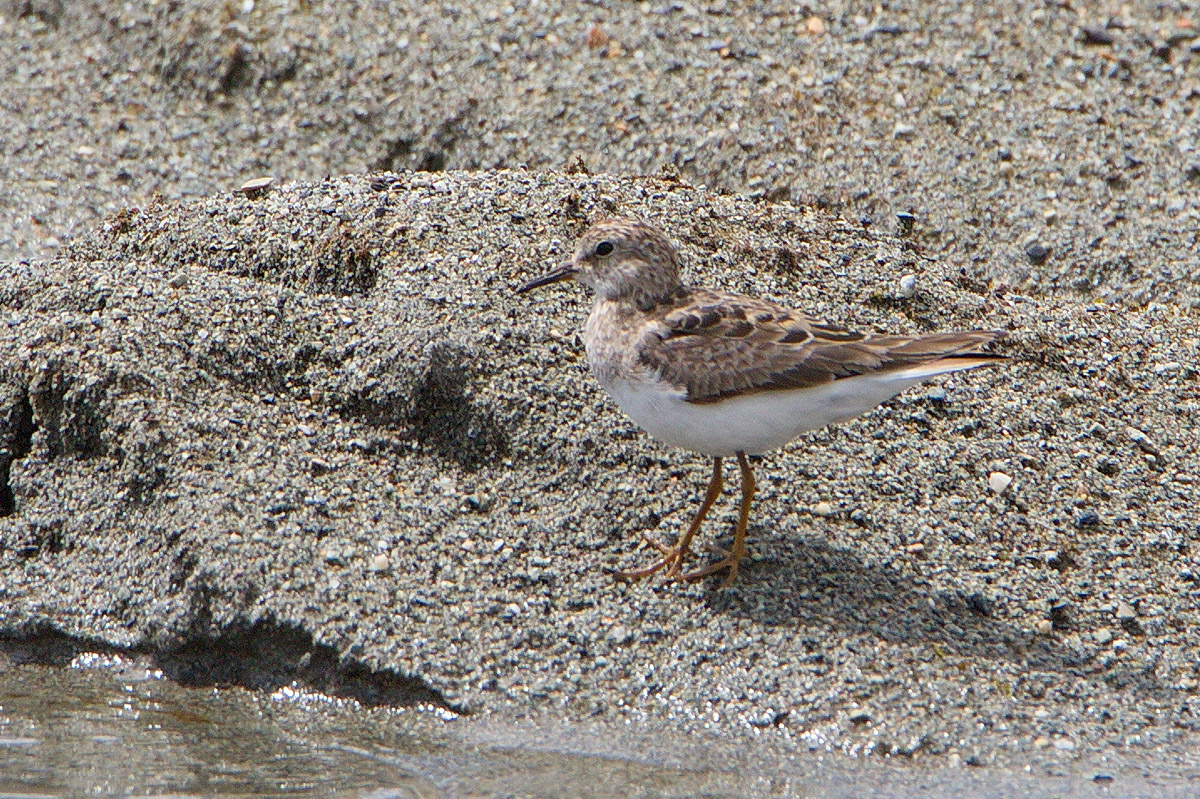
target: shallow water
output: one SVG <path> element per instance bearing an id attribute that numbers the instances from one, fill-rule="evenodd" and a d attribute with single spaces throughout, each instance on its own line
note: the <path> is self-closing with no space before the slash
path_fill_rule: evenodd
<path id="1" fill-rule="evenodd" d="M 666 741 L 656 735 L 652 746 L 563 723 L 513 722 L 456 718 L 438 710 L 365 709 L 352 702 L 288 689 L 268 695 L 239 689 L 185 689 L 136 661 L 111 656 L 81 655 L 68 668 L 0 663 L 0 797 L 152 796 L 163 797 L 283 797 L 342 796 L 384 799 L 451 797 L 910 797 L 1194 796 L 1200 793 L 1200 780 L 1182 772 L 1164 775 L 1145 766 L 1111 764 L 1099 782 L 1093 770 L 1060 766 L 1008 772 L 992 769 L 930 769 L 801 753 L 783 760 L 732 751 L 718 742 Z"/>

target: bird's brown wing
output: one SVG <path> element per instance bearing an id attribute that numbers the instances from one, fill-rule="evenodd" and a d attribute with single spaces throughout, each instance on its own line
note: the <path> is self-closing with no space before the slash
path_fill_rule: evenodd
<path id="1" fill-rule="evenodd" d="M 978 348 L 1005 335 L 1003 331 L 977 330 L 910 336 L 866 334 L 809 319 L 804 314 L 767 301 L 700 289 L 682 291 L 650 312 L 654 321 L 639 347 L 639 361 L 685 392 L 689 402 L 712 402 L 751 392 L 806 388 L 857 375 L 891 371 L 950 358 L 1000 361 L 1003 357 L 979 352 Z"/>

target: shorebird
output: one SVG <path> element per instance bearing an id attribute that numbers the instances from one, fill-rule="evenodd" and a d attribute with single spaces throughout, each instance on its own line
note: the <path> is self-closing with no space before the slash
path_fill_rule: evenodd
<path id="1" fill-rule="evenodd" d="M 857 417 L 914 384 L 936 375 L 994 364 L 1005 358 L 979 349 L 1006 335 L 1000 330 L 970 330 L 917 335 L 863 333 L 809 318 L 803 313 L 766 300 L 681 284 L 678 252 L 659 228 L 637 218 L 613 218 L 595 223 L 582 235 L 571 258 L 519 287 L 518 293 L 572 278 L 590 288 L 595 296 L 583 336 L 591 372 L 631 420 L 658 440 L 712 457 L 712 475 L 698 513 L 674 546 L 668 547 L 646 536 L 662 555 L 646 567 L 616 572 L 619 579 L 636 580 L 663 570 L 670 579 L 696 580 L 726 569 L 725 587 L 733 583 L 746 552 L 746 530 L 756 482 L 747 456 L 777 449 L 805 432 Z M 694 535 L 722 491 L 722 458 L 737 458 L 742 478 L 740 511 L 731 548 L 717 562 L 684 572 Z"/>

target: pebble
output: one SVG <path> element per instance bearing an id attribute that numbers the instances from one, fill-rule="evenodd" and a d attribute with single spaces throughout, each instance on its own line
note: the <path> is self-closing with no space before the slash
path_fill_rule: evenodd
<path id="1" fill-rule="evenodd" d="M 1040 635 L 1050 635 L 1053 631 L 1054 627 L 1052 621 L 1048 619 L 1041 619 L 1036 623 L 1035 628 L 1036 632 Z"/>
<path id="2" fill-rule="evenodd" d="M 946 390 L 942 386 L 937 386 L 927 391 L 927 399 L 937 402 L 942 402 L 946 400 L 947 396 Z"/>
<path id="3" fill-rule="evenodd" d="M 389 559 L 387 554 L 381 552 L 376 554 L 372 559 L 368 567 L 369 571 L 377 573 L 387 571 L 390 564 Z"/>
<path id="4" fill-rule="evenodd" d="M 1047 259 L 1050 252 L 1049 248 L 1039 242 L 1034 241 L 1025 248 L 1025 253 L 1033 265 L 1042 265 Z"/>
<path id="5" fill-rule="evenodd" d="M 1001 494 L 1009 487 L 1012 482 L 1012 478 L 1004 472 L 994 471 L 989 474 L 988 479 L 988 486 L 997 495 Z"/>
<path id="6" fill-rule="evenodd" d="M 1110 45 L 1114 43 L 1114 38 L 1112 34 L 1104 28 L 1097 26 L 1089 26 L 1082 28 L 1084 43 L 1098 45 Z"/>
<path id="7" fill-rule="evenodd" d="M 1107 629 L 1100 629 L 1093 633 L 1093 638 L 1096 643 L 1101 646 L 1106 645 L 1113 640 L 1113 635 L 1111 631 Z"/>
<path id="8" fill-rule="evenodd" d="M 1066 738 L 1061 738 L 1054 741 L 1054 747 L 1061 751 L 1075 751 L 1076 746 L 1073 740 Z"/>
<path id="9" fill-rule="evenodd" d="M 834 512 L 833 506 L 829 502 L 821 501 L 816 504 L 812 509 L 813 514 L 824 517 L 832 516 Z"/>
<path id="10" fill-rule="evenodd" d="M 239 187 L 238 191 L 248 197 L 257 196 L 262 193 L 274 183 L 274 177 L 260 177 L 254 179 L 248 180 Z"/>
<path id="11" fill-rule="evenodd" d="M 976 592 L 967 596 L 965 600 L 968 607 L 971 611 L 981 616 L 990 617 L 993 613 L 994 609 L 992 601 L 982 593 Z"/>
<path id="12" fill-rule="evenodd" d="M 1115 612 L 1116 619 L 1120 622 L 1130 621 L 1136 618 L 1137 614 L 1134 608 L 1126 602 L 1120 602 Z"/>
<path id="13" fill-rule="evenodd" d="M 911 274 L 906 274 L 900 278 L 898 285 L 897 293 L 899 297 L 906 299 L 912 298 L 915 294 L 917 289 L 917 280 L 915 275 Z"/>
<path id="14" fill-rule="evenodd" d="M 904 123 L 897 123 L 893 129 L 893 137 L 897 139 L 911 139 L 915 134 L 915 130 L 914 126 Z"/>

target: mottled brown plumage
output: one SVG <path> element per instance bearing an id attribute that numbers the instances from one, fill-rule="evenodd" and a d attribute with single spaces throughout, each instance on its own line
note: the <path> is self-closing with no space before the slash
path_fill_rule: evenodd
<path id="1" fill-rule="evenodd" d="M 842 378 L 901 369 L 946 358 L 998 360 L 1002 357 L 978 352 L 978 348 L 1004 335 L 1002 331 L 970 331 L 908 336 L 866 334 L 811 320 L 805 315 L 772 302 L 703 289 L 686 289 L 672 293 L 645 315 L 645 325 L 658 329 L 641 340 L 637 355 L 639 361 L 685 392 L 689 402 L 714 402 L 748 392 L 810 388 Z"/>

